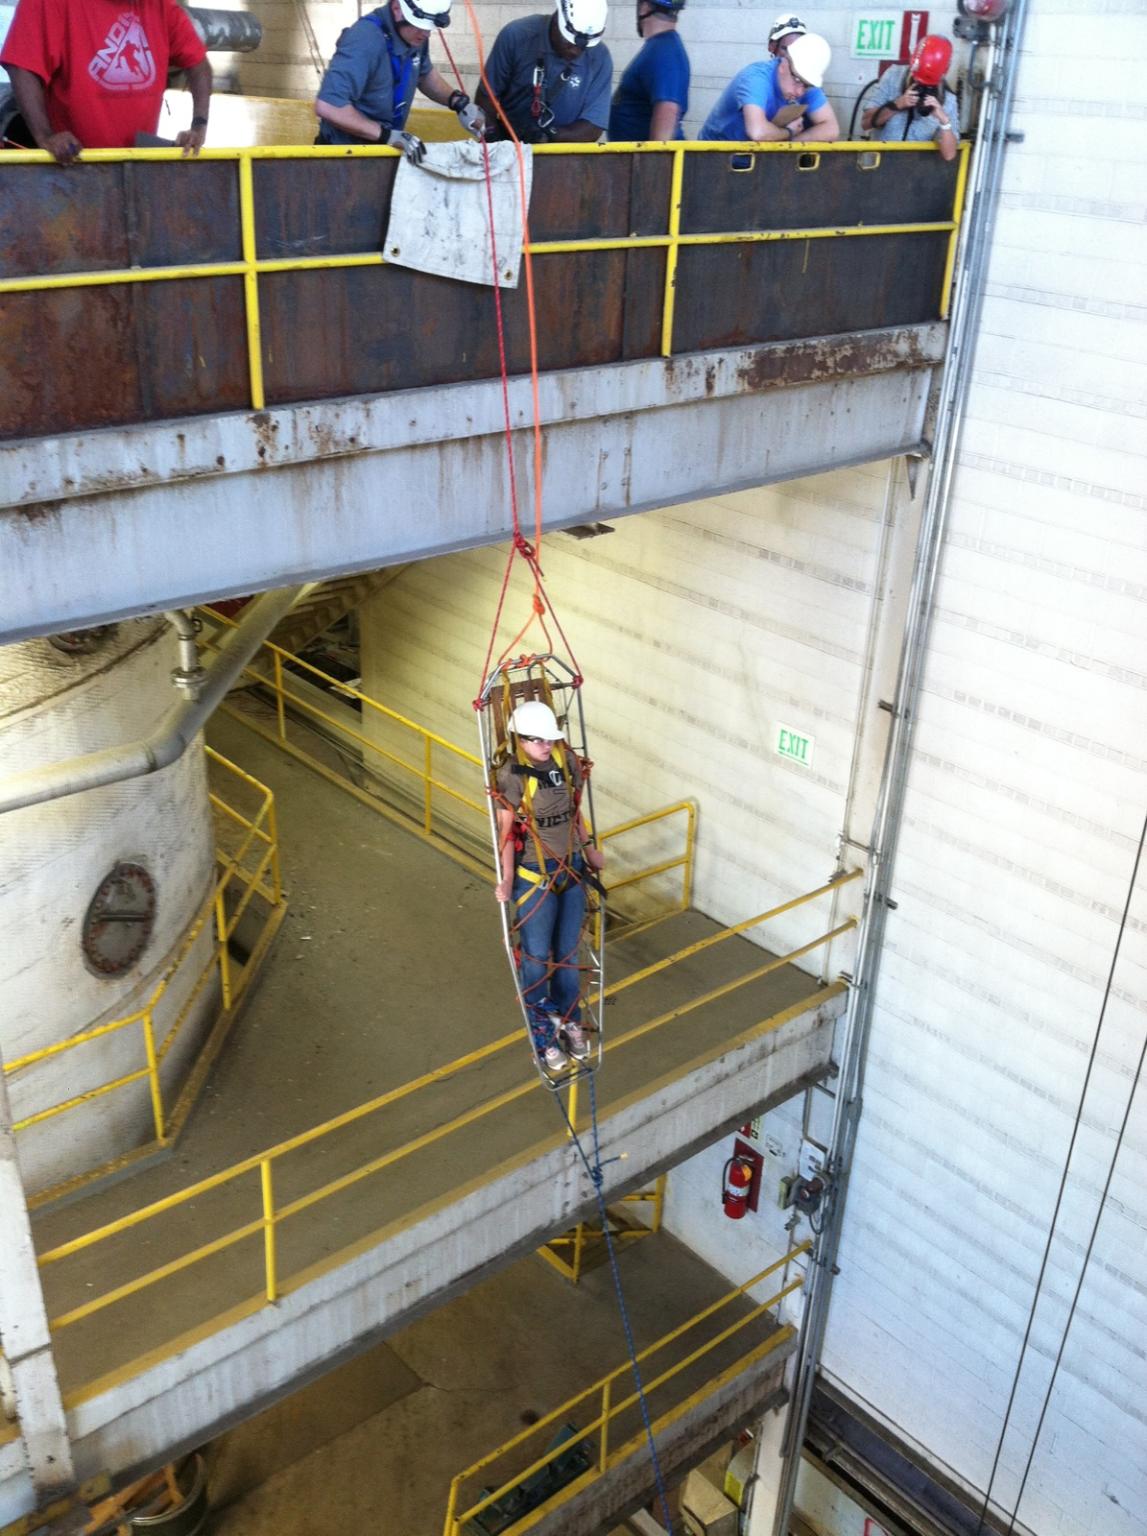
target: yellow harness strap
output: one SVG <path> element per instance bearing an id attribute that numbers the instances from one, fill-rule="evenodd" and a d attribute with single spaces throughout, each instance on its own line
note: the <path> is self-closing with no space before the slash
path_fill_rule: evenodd
<path id="1" fill-rule="evenodd" d="M 526 777 L 521 806 L 521 818 L 529 830 L 534 842 L 539 868 L 535 870 L 522 865 L 517 866 L 515 873 L 533 886 L 541 886 L 548 878 L 561 872 L 545 872 L 545 851 L 539 835 L 533 824 L 532 805 L 538 782 L 532 774 Z M 552 746 L 552 755 L 561 771 L 572 798 L 574 790 L 563 749 L 556 741 Z M 519 907 L 534 893 L 527 889 L 514 904 Z M 576 829 L 576 818 L 571 816 L 570 849 L 571 856 L 574 833 Z M 528 762 L 519 745 L 517 749 L 519 761 Z"/>

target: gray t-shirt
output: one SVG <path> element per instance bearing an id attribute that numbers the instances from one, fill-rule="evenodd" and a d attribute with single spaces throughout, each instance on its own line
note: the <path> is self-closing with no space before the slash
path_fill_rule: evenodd
<path id="1" fill-rule="evenodd" d="M 556 761 L 552 757 L 547 763 L 538 766 L 545 777 L 536 779 L 529 810 L 530 831 L 536 830 L 547 858 L 565 859 L 581 845 L 575 826 L 574 797 Z M 511 759 L 503 763 L 496 775 L 496 788 L 503 801 L 517 813 L 522 804 L 531 775 L 516 771 L 517 764 Z M 562 753 L 575 790 L 582 785 L 582 772 L 576 756 L 565 746 Z M 529 867 L 538 868 L 537 850 L 532 837 L 528 835 L 520 862 Z"/>
<path id="2" fill-rule="evenodd" d="M 553 51 L 550 40 L 550 14 L 521 17 L 505 25 L 498 34 L 487 61 L 486 74 L 517 134 L 528 134 L 535 121 L 530 112 L 534 96 L 534 72 L 540 60 L 544 71 L 543 98 L 554 114 L 554 126 L 567 127 L 583 119 L 605 130 L 609 120 L 613 62 L 608 49 L 603 43 L 587 49 L 570 64 Z"/>
<path id="3" fill-rule="evenodd" d="M 417 83 L 431 70 L 428 43 L 411 47 L 399 38 L 388 6 L 371 12 L 341 32 L 333 57 L 320 86 L 317 98 L 334 107 L 352 106 L 387 129 L 402 129 L 408 115 Z M 319 142 L 331 144 L 360 144 L 364 141 L 324 121 L 320 128 Z"/>
<path id="4" fill-rule="evenodd" d="M 923 117 L 913 112 L 909 121 L 908 112 L 894 112 L 887 122 L 871 131 L 877 140 L 888 142 L 920 142 L 933 140 L 940 131 L 936 112 Z M 906 88 L 909 71 L 894 68 L 884 71 L 870 104 L 874 111 L 892 103 Z M 959 132 L 958 105 L 954 94 L 949 91 L 944 94 L 942 115 L 951 124 L 955 134 Z"/>

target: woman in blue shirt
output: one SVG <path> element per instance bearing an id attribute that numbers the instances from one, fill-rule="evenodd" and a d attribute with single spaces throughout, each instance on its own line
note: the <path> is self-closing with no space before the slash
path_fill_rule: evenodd
<path id="1" fill-rule="evenodd" d="M 677 20 L 686 0 L 636 0 L 637 33 L 645 43 L 623 73 L 612 102 L 609 124 L 609 139 L 616 141 L 665 141 L 683 138 L 681 124 L 687 110 L 690 75 L 689 58 L 677 32 Z"/>

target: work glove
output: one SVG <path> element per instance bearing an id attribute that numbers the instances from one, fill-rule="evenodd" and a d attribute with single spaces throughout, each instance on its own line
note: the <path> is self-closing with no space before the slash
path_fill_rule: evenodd
<path id="1" fill-rule="evenodd" d="M 461 108 L 457 113 L 459 121 L 464 130 L 478 140 L 484 138 L 486 127 L 486 120 L 483 111 L 473 103 L 468 103 L 465 107 Z"/>
<path id="2" fill-rule="evenodd" d="M 391 131 L 387 142 L 389 146 L 401 150 L 407 160 L 415 166 L 420 166 L 425 158 L 426 154 L 426 145 L 420 138 L 413 134 L 397 129 Z"/>
<path id="3" fill-rule="evenodd" d="M 455 112 L 463 129 L 479 140 L 484 137 L 486 124 L 484 113 L 472 103 L 469 97 L 461 90 L 456 90 L 450 96 L 447 103 L 449 110 Z"/>

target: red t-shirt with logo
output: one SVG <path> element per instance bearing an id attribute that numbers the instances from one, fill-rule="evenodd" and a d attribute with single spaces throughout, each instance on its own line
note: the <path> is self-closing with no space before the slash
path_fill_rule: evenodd
<path id="1" fill-rule="evenodd" d="M 48 115 L 54 132 L 70 130 L 84 146 L 94 148 L 131 148 L 138 132 L 155 133 L 169 68 L 190 68 L 205 59 L 205 48 L 187 15 L 174 0 L 19 0 L 0 58 L 2 65 L 19 67 L 38 75 L 45 83 Z"/>

